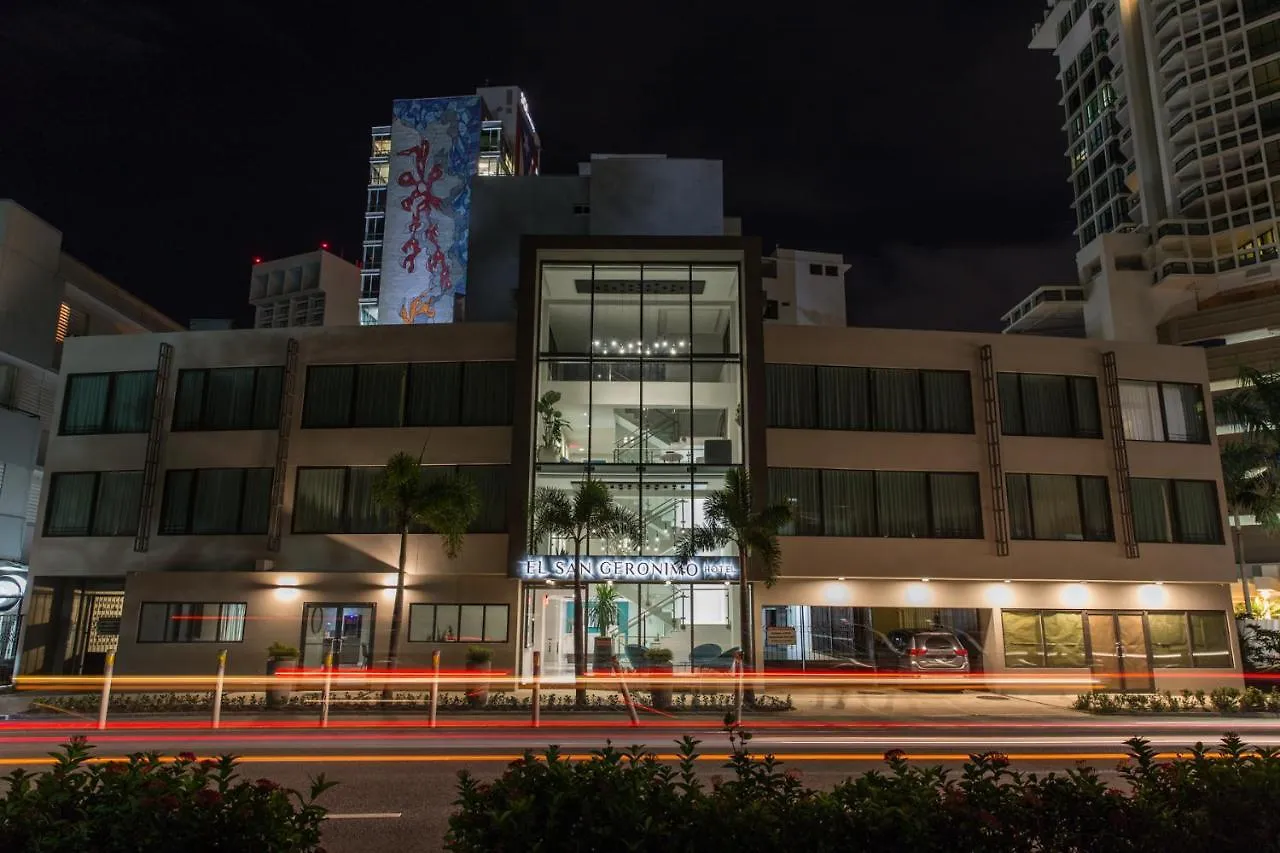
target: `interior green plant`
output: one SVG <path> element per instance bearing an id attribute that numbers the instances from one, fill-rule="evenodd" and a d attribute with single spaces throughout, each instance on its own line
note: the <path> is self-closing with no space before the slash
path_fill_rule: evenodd
<path id="1" fill-rule="evenodd" d="M 541 395 L 536 404 L 536 410 L 541 422 L 541 447 L 559 450 L 562 444 L 565 434 L 569 427 L 569 423 L 563 416 L 563 412 L 555 406 L 562 399 L 562 395 L 559 391 L 549 390 Z"/>
<path id="2" fill-rule="evenodd" d="M 619 615 L 619 606 L 620 596 L 614 587 L 606 584 L 597 586 L 589 607 L 589 616 L 595 622 L 601 636 L 612 636 L 613 629 L 617 626 Z"/>
<path id="3" fill-rule="evenodd" d="M 646 662 L 653 664 L 669 664 L 673 659 L 673 653 L 670 648 L 660 647 L 648 647 L 644 653 L 644 658 Z"/>

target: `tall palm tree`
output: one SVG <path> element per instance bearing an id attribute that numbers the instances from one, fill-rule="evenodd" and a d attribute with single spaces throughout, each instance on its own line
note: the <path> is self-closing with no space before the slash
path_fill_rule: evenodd
<path id="1" fill-rule="evenodd" d="M 430 531 L 440 534 L 446 556 L 453 560 L 460 553 L 466 531 L 479 514 L 480 502 L 477 486 L 470 478 L 454 473 L 441 477 L 425 477 L 420 460 L 404 452 L 396 452 L 374 479 L 371 490 L 374 503 L 389 515 L 400 540 L 396 591 L 393 604 L 388 657 L 388 670 L 396 669 L 400 651 L 406 574 L 408 535 L 414 525 L 425 525 Z M 391 688 L 384 689 L 384 698 L 390 699 Z"/>
<path id="2" fill-rule="evenodd" d="M 735 549 L 740 564 L 739 599 L 739 617 L 744 668 L 750 668 L 754 655 L 754 644 L 749 596 L 750 566 L 757 561 L 764 574 L 760 579 L 771 588 L 776 581 L 781 567 L 781 554 L 778 538 L 781 529 L 789 523 L 792 515 L 790 507 L 784 504 L 777 504 L 755 509 L 750 474 L 744 469 L 734 468 L 726 474 L 724 488 L 707 497 L 704 508 L 704 523 L 684 532 L 676 543 L 677 553 L 684 560 L 690 560 L 700 554 L 714 553 L 729 545 Z"/>
<path id="3" fill-rule="evenodd" d="M 643 540 L 641 521 L 636 514 L 617 504 L 607 485 L 589 477 L 579 483 L 572 493 L 549 487 L 538 488 L 534 493 L 530 539 L 531 546 L 536 547 L 554 537 L 571 540 L 573 544 L 574 596 L 573 634 L 575 673 L 579 680 L 575 700 L 580 704 L 586 703 L 586 690 L 580 679 L 586 675 L 586 645 L 583 586 L 581 574 L 581 556 L 588 539 L 607 540 L 628 540 L 637 544 Z"/>

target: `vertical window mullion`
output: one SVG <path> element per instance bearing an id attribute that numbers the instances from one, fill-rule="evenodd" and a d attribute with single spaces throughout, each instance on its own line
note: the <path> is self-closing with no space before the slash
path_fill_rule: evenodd
<path id="1" fill-rule="evenodd" d="M 1079 422 L 1079 415 L 1076 388 L 1076 384 L 1071 376 L 1068 376 L 1065 383 L 1067 395 L 1068 419 L 1068 425 L 1069 434 L 1073 437 L 1079 437 L 1081 432 Z"/>
<path id="2" fill-rule="evenodd" d="M 1154 383 L 1157 393 L 1157 399 L 1160 415 L 1160 420 L 1163 431 L 1163 440 L 1167 442 L 1172 440 L 1168 420 L 1167 409 L 1163 393 L 1164 383 L 1158 382 Z M 1183 431 L 1185 433 L 1185 425 Z"/>
<path id="3" fill-rule="evenodd" d="M 190 534 L 194 528 L 194 518 L 196 503 L 196 496 L 198 492 L 198 486 L 201 470 L 196 468 L 191 473 L 188 484 L 186 518 L 183 533 Z"/>
<path id="4" fill-rule="evenodd" d="M 921 369 L 917 369 L 914 371 L 917 389 L 917 401 L 919 406 L 920 416 L 920 429 L 924 432 L 933 432 L 940 431 L 931 427 L 928 421 L 928 414 L 926 396 L 924 384 L 924 377 L 925 371 Z"/>
<path id="5" fill-rule="evenodd" d="M 872 489 L 871 511 L 872 517 L 872 528 L 876 536 L 882 536 L 879 513 L 879 472 L 873 470 L 871 479 Z"/>
<path id="6" fill-rule="evenodd" d="M 877 422 L 878 410 L 878 394 L 876 389 L 875 374 L 875 368 L 868 368 L 865 372 L 865 390 L 867 395 L 868 409 L 868 421 L 867 425 L 869 431 L 875 431 Z"/>
<path id="7" fill-rule="evenodd" d="M 343 482 L 339 520 L 340 533 L 349 533 L 352 526 L 349 500 L 350 485 L 351 481 L 350 472 L 350 467 L 342 467 L 343 475 Z"/>
<path id="8" fill-rule="evenodd" d="M 1026 426 L 1025 407 L 1023 391 L 1023 381 L 1024 375 L 1020 373 L 1015 373 L 1016 379 L 1015 386 L 1018 421 L 1022 425 L 1021 434 L 1025 435 L 1027 431 Z"/>
<path id="9" fill-rule="evenodd" d="M 361 374 L 360 364 L 355 364 L 351 366 L 352 374 L 352 381 L 349 393 L 348 410 L 348 417 L 344 427 L 352 427 L 356 422 L 356 417 L 357 403 L 359 399 L 359 390 Z"/>
<path id="10" fill-rule="evenodd" d="M 1088 526 L 1088 518 L 1083 486 L 1083 478 L 1077 475 L 1073 477 L 1075 484 L 1075 489 L 1077 493 L 1078 515 L 1080 522 L 1080 531 L 1082 541 L 1090 541 Z"/>
<path id="11" fill-rule="evenodd" d="M 116 390 L 116 377 L 113 373 L 108 376 L 108 384 L 105 404 L 98 427 L 99 432 L 106 432 L 109 423 Z"/>
<path id="12" fill-rule="evenodd" d="M 1181 543 L 1184 538 L 1181 524 L 1176 485 L 1178 481 L 1174 479 L 1164 480 L 1165 485 L 1166 505 L 1165 509 L 1169 517 L 1170 542 Z"/>
<path id="13" fill-rule="evenodd" d="M 1024 487 L 1027 498 L 1029 537 L 1032 541 L 1038 538 L 1036 534 L 1035 505 L 1034 493 L 1030 486 L 1030 474 L 1019 474 L 1024 480 Z"/>

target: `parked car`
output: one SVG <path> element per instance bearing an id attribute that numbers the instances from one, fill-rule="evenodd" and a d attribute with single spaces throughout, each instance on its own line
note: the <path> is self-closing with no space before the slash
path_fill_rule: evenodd
<path id="1" fill-rule="evenodd" d="M 969 653 L 954 632 L 936 629 L 900 629 L 888 633 L 885 637 L 885 642 L 877 644 L 877 667 L 883 670 L 922 674 L 932 673 L 949 674 L 967 674 L 970 670 Z"/>

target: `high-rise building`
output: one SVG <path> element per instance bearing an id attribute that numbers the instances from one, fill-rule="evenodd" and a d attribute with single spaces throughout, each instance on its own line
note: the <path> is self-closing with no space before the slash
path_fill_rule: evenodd
<path id="1" fill-rule="evenodd" d="M 539 174 L 541 146 L 524 92 L 515 86 L 485 87 L 468 96 L 397 101 L 393 108 L 395 123 L 372 127 L 361 271 L 360 324 L 407 322 L 448 322 L 454 318 L 455 299 L 464 296 L 471 178 Z M 384 242 L 389 217 L 392 224 L 389 255 L 397 256 L 399 268 L 388 272 L 389 279 L 416 278 L 419 290 L 379 318 L 379 297 L 382 289 Z M 447 220 L 444 228 L 430 229 L 436 215 Z M 402 130 L 396 139 L 396 122 Z"/>

